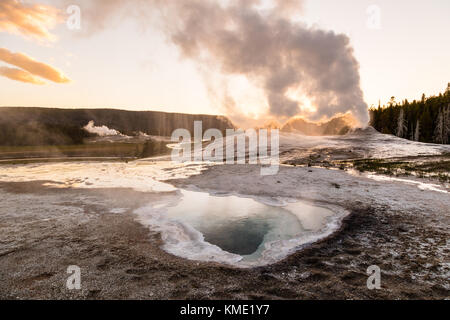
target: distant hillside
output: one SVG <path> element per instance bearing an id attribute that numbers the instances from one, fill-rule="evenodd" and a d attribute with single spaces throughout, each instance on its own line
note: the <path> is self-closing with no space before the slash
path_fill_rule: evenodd
<path id="1" fill-rule="evenodd" d="M 294 132 L 312 136 L 329 135 L 342 135 L 348 133 L 353 124 L 353 120 L 348 116 L 343 116 L 334 118 L 327 122 L 321 123 L 317 123 L 309 122 L 301 118 L 294 118 L 288 121 L 281 129 L 281 131 L 286 132 Z"/>
<path id="2" fill-rule="evenodd" d="M 411 140 L 430 143 L 445 144 L 450 144 L 450 82 L 446 92 L 437 96 L 427 97 L 423 95 L 421 100 L 410 102 L 406 100 L 398 104 L 393 96 L 387 107 L 385 106 L 371 109 L 371 125 L 381 133 L 390 134 Z"/>
<path id="3" fill-rule="evenodd" d="M 219 116 L 156 112 L 152 111 L 129 111 L 110 109 L 62 109 L 40 108 L 13 108 L 5 107 L 0 109 L 0 145 L 8 146 L 74 144 L 81 144 L 85 138 L 92 135 L 82 129 L 90 121 L 94 121 L 96 126 L 106 126 L 127 135 L 134 135 L 140 132 L 150 135 L 170 136 L 175 129 L 184 128 L 188 130 L 193 134 L 194 121 L 202 121 L 204 131 L 210 128 L 216 128 L 223 131 L 228 128 L 234 128 L 233 124 L 225 117 Z"/>

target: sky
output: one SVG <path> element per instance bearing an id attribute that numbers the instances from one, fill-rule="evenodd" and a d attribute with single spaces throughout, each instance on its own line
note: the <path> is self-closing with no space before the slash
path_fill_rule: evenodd
<path id="1" fill-rule="evenodd" d="M 230 111 L 223 106 L 223 100 L 212 94 L 209 81 L 216 81 L 214 70 L 204 66 L 200 67 L 197 59 L 182 52 L 183 48 L 169 39 L 162 26 L 151 22 L 152 16 L 142 18 L 128 12 L 124 10 L 119 17 L 104 20 L 102 26 L 92 31 L 93 23 L 110 14 L 108 7 L 96 7 L 92 18 L 92 8 L 86 8 L 86 1 L 44 0 L 32 1 L 0 0 L 0 106 L 28 106 L 74 108 L 116 108 L 134 110 L 154 110 L 172 112 L 216 114 L 226 114 Z M 415 1 L 361 0 L 305 0 L 299 4 L 299 12 L 288 18 L 311 27 L 348 36 L 354 57 L 359 64 L 360 83 L 364 101 L 368 106 L 386 103 L 393 95 L 398 99 L 420 99 L 422 93 L 433 95 L 444 91 L 450 81 L 450 43 L 448 35 L 450 28 L 450 0 Z M 249 73 L 235 77 L 225 85 L 238 105 L 240 114 L 253 118 L 266 114 L 270 108 L 261 87 L 251 83 Z M 66 22 L 70 15 L 65 12 L 70 4 L 77 4 L 81 10 L 80 29 L 69 29 Z M 18 17 L 7 4 L 13 5 L 24 16 Z M 312 111 L 316 110 L 313 101 L 309 107 Z M 52 9 L 60 10 L 57 15 Z M 294 115 L 290 113 L 281 117 Z"/>

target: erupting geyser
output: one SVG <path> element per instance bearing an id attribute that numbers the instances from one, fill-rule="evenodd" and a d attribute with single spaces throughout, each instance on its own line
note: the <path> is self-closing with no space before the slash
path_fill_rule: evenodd
<path id="1" fill-rule="evenodd" d="M 96 18 L 87 23 L 94 29 L 106 24 L 104 20 L 98 21 L 98 16 L 90 13 L 100 10 L 106 14 L 102 19 L 109 19 L 118 9 L 126 7 L 127 14 L 134 13 L 148 21 L 150 15 L 166 33 L 169 40 L 179 48 L 182 56 L 196 61 L 202 70 L 206 70 L 207 78 L 205 84 L 226 110 L 228 116 L 240 126 L 245 120 L 243 106 L 227 88 L 226 79 L 235 76 L 243 77 L 265 96 L 266 106 L 261 106 L 262 111 L 267 113 L 266 118 L 275 118 L 285 120 L 293 116 L 300 115 L 315 121 L 331 118 L 336 115 L 350 113 L 356 118 L 360 126 L 365 127 L 369 120 L 368 110 L 360 86 L 359 65 L 355 58 L 348 36 L 307 26 L 294 20 L 302 5 L 302 0 L 273 0 L 270 6 L 260 0 L 231 0 L 227 1 L 207 0 L 177 1 L 166 0 L 134 1 L 99 0 L 94 2 L 85 0 L 85 7 L 93 9 L 85 14 Z M 220 83 L 215 83 L 212 73 L 219 74 Z"/>

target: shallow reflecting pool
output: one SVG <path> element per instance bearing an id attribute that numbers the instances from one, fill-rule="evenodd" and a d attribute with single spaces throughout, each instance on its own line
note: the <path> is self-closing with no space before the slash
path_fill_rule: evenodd
<path id="1" fill-rule="evenodd" d="M 296 247 L 302 244 L 313 241 L 328 234 L 333 227 L 337 226 L 336 221 L 337 213 L 330 209 L 301 202 L 271 201 L 267 199 L 256 199 L 227 195 L 223 196 L 213 195 L 206 193 L 180 190 L 180 195 L 174 201 L 164 202 L 137 210 L 141 221 L 160 231 L 164 242 L 164 249 L 174 254 L 190 259 L 223 262 L 245 265 L 260 265 L 273 262 L 288 254 Z"/>

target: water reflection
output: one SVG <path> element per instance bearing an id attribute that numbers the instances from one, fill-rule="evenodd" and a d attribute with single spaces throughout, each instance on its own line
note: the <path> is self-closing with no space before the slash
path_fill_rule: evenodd
<path id="1" fill-rule="evenodd" d="M 183 197 L 176 205 L 167 207 L 167 217 L 192 227 L 202 234 L 206 242 L 217 246 L 227 252 L 243 256 L 247 260 L 259 259 L 267 243 L 301 237 L 303 233 L 319 230 L 326 226 L 327 217 L 333 214 L 329 209 L 313 206 L 299 202 L 287 204 L 283 206 L 267 205 L 251 199 L 234 196 L 214 196 L 205 193 L 182 190 Z"/>

